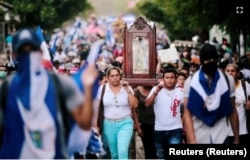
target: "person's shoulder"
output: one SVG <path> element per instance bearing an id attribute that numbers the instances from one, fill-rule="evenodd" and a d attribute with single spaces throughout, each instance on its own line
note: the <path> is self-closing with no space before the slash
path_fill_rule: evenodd
<path id="1" fill-rule="evenodd" d="M 65 75 L 54 73 L 49 73 L 52 74 L 54 76 L 56 76 L 62 85 L 60 86 L 64 87 L 64 88 L 69 86 L 76 85 L 76 83 L 73 78 Z"/>
<path id="2" fill-rule="evenodd" d="M 191 75 L 185 80 L 184 84 L 184 88 L 186 85 L 190 85 L 192 79 L 194 75 L 191 76 Z"/>
<path id="3" fill-rule="evenodd" d="M 101 84 L 99 88 L 102 89 L 104 88 L 104 85 L 106 89 L 107 84 L 102 84 L 102 86 Z"/>
<path id="4" fill-rule="evenodd" d="M 140 86 L 137 86 L 134 90 L 135 95 L 136 94 L 139 94 L 140 90 Z"/>
<path id="5" fill-rule="evenodd" d="M 183 88 L 179 87 L 176 87 L 175 90 L 178 94 L 179 96 L 179 94 L 183 94 Z"/>

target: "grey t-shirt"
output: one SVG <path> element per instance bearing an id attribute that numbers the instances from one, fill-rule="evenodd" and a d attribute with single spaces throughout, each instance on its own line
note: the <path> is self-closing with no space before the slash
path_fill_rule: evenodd
<path id="1" fill-rule="evenodd" d="M 66 100 L 65 98 L 66 103 L 66 107 L 67 107 L 69 111 L 71 111 L 77 107 L 79 107 L 84 101 L 84 97 L 80 90 L 77 86 L 76 82 L 70 77 L 69 77 L 62 75 L 58 75 L 60 82 L 61 82 L 62 90 L 64 93 Z"/>

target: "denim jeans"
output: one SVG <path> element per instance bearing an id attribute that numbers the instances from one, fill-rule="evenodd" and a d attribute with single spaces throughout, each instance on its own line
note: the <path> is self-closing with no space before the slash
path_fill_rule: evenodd
<path id="1" fill-rule="evenodd" d="M 107 141 L 110 151 L 111 155 L 111 159 L 128 159 L 128 150 L 132 135 L 133 131 L 133 121 L 131 117 L 130 117 L 118 122 L 112 121 L 105 119 L 104 120 L 103 135 L 104 133 L 105 138 Z"/>
<path id="2" fill-rule="evenodd" d="M 174 129 L 176 130 L 162 131 L 155 131 L 154 134 L 155 145 L 157 154 L 157 158 L 160 159 L 165 159 L 165 150 L 168 144 L 182 144 L 183 137 L 182 130 L 183 129 Z"/>

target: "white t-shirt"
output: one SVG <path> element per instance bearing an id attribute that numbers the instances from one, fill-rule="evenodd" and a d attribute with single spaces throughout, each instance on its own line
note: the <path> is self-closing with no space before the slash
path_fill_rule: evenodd
<path id="1" fill-rule="evenodd" d="M 63 63 L 67 57 L 65 53 L 63 52 L 62 51 L 60 55 L 58 52 L 56 52 L 54 57 L 53 61 L 57 61 L 56 60 L 60 62 L 61 63 Z"/>
<path id="2" fill-rule="evenodd" d="M 193 116 L 193 122 L 195 135 L 197 143 L 202 143 L 206 144 L 213 143 L 223 143 L 229 133 L 229 128 L 228 126 L 226 117 L 223 118 L 216 122 L 213 127 L 208 126 L 195 116 Z M 227 74 L 228 79 L 230 88 L 230 97 L 235 97 L 234 80 L 232 76 Z M 189 77 L 185 82 L 184 87 L 184 97 L 187 98 L 190 96 L 189 94 L 191 79 L 193 78 Z M 197 71 L 195 74 L 198 73 Z"/>
<path id="3" fill-rule="evenodd" d="M 235 90 L 235 103 L 238 115 L 239 123 L 239 135 L 243 135 L 248 133 L 246 126 L 246 113 L 245 109 L 244 104 L 246 101 L 246 100 L 243 88 L 241 82 L 240 84 Z M 246 86 L 246 90 L 247 96 L 250 95 L 250 86 L 247 81 L 246 83 L 245 81 Z M 230 124 L 230 131 L 229 135 L 232 136 L 233 136 L 233 134 L 232 129 Z"/>
<path id="4" fill-rule="evenodd" d="M 243 77 L 247 79 L 249 79 L 250 77 L 250 70 L 245 68 L 240 71 L 243 73 Z"/>
<path id="5" fill-rule="evenodd" d="M 104 117 L 108 119 L 119 119 L 131 116 L 131 110 L 128 101 L 128 94 L 126 90 L 122 87 L 120 91 L 119 91 L 116 96 L 112 91 L 109 86 L 109 83 L 106 84 L 105 92 L 103 97 L 104 111 Z M 97 99 L 100 100 L 101 98 L 101 94 L 103 86 L 104 85 L 100 86 L 98 90 Z M 134 94 L 133 90 L 130 87 L 130 91 Z"/>
<path id="6" fill-rule="evenodd" d="M 183 99 L 183 92 L 178 88 L 176 88 L 170 91 L 164 88 L 162 88 L 159 92 L 155 99 L 154 103 L 155 123 L 155 130 L 158 131 L 166 131 L 175 129 L 182 128 L 181 113 L 180 111 L 181 107 L 181 103 Z M 155 87 L 157 86 L 153 87 L 148 96 L 149 97 L 155 93 L 157 87 Z"/>

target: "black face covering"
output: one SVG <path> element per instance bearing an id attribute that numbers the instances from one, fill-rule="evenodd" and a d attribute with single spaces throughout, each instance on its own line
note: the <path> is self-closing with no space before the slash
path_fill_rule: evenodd
<path id="1" fill-rule="evenodd" d="M 202 69 L 204 73 L 210 75 L 214 75 L 218 67 L 217 66 L 217 62 L 210 62 L 206 64 L 204 64 L 202 65 Z"/>

